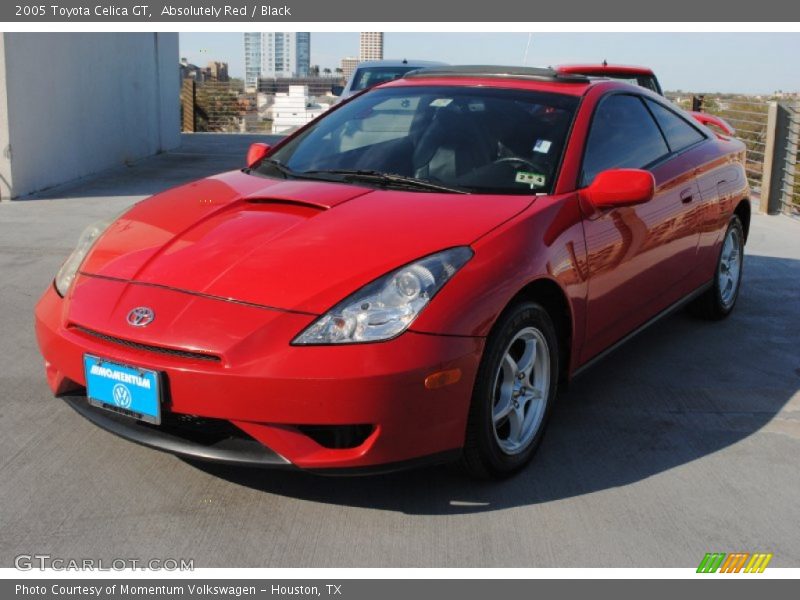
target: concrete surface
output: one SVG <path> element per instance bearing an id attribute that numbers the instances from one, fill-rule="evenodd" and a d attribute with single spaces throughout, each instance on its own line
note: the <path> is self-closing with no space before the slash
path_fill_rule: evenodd
<path id="1" fill-rule="evenodd" d="M 162 32 L 28 33 L 0 33 L 0 191 L 2 199 L 21 196 L 177 147 L 180 141 L 180 96 L 178 34 Z"/>
<path id="2" fill-rule="evenodd" d="M 194 557 L 196 566 L 696 566 L 706 551 L 773 551 L 772 566 L 800 566 L 800 223 L 785 217 L 755 216 L 745 262 L 744 288 L 734 315 L 723 323 L 706 323 L 680 313 L 660 323 L 575 381 L 556 408 L 551 428 L 534 463 L 518 477 L 502 483 L 472 483 L 446 467 L 370 478 L 322 478 L 301 474 L 202 467 L 122 441 L 86 422 L 48 392 L 32 331 L 32 307 L 87 222 L 116 213 L 142 195 L 196 176 L 240 165 L 250 136 L 209 136 L 190 137 L 180 150 L 34 200 L 0 204 L 0 533 L 0 566 L 10 566 L 17 553 L 45 553 L 68 558 Z"/>

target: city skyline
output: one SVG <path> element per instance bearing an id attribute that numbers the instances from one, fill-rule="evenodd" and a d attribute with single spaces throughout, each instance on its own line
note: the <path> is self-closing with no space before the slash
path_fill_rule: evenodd
<path id="1" fill-rule="evenodd" d="M 384 56 L 388 59 L 438 60 L 452 64 L 504 64 L 540 66 L 580 62 L 600 62 L 605 59 L 612 63 L 642 64 L 653 67 L 666 90 L 767 94 L 778 90 L 798 92 L 797 82 L 774 56 L 793 56 L 800 53 L 800 33 L 537 33 L 530 35 L 526 33 L 386 33 L 384 39 Z M 205 64 L 211 60 L 229 62 L 231 77 L 244 77 L 243 33 L 180 33 L 180 55 L 197 64 Z M 311 33 L 309 64 L 333 70 L 339 66 L 342 58 L 359 55 L 360 33 L 315 33 Z"/>

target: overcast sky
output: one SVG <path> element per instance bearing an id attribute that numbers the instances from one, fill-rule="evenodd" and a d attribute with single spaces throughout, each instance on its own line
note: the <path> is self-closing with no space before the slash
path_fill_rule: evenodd
<path id="1" fill-rule="evenodd" d="M 543 66 L 575 62 L 602 62 L 648 65 L 655 70 L 666 90 L 719 92 L 768 93 L 778 90 L 800 92 L 800 33 L 690 33 L 680 34 L 658 33 L 539 33 L 531 35 L 526 65 Z M 402 58 L 436 60 L 454 64 L 522 64 L 530 35 L 525 33 L 385 33 L 385 58 Z M 243 73 L 243 37 L 241 33 L 180 33 L 180 55 L 201 66 L 212 60 L 228 61 L 231 75 L 241 77 Z M 311 33 L 311 63 L 332 69 L 338 66 L 341 57 L 358 55 L 358 33 Z"/>

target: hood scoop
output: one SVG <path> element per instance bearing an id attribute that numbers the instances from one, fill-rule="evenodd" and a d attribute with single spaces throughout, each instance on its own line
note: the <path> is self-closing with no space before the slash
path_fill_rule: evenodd
<path id="1" fill-rule="evenodd" d="M 306 180 L 270 180 L 264 185 L 246 192 L 241 197 L 245 202 L 262 203 L 284 203 L 329 209 L 371 192 L 371 189 L 337 183 Z"/>
<path id="2" fill-rule="evenodd" d="M 311 216 L 316 213 L 326 211 L 329 207 L 315 202 L 288 198 L 260 197 L 251 197 L 244 200 L 245 205 L 250 205 L 250 209 L 255 210 L 259 209 L 298 215 L 299 216 Z"/>

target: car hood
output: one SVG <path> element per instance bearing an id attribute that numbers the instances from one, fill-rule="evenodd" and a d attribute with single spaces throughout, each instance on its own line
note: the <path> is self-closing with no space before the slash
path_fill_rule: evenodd
<path id="1" fill-rule="evenodd" d="M 281 309 L 320 314 L 362 286 L 389 271 L 418 258 L 451 247 L 468 244 L 525 209 L 534 199 L 529 196 L 488 196 L 379 190 L 360 186 L 315 181 L 266 179 L 236 171 L 204 179 L 160 193 L 139 203 L 114 222 L 95 245 L 80 269 L 83 274 L 162 286 Z"/>

